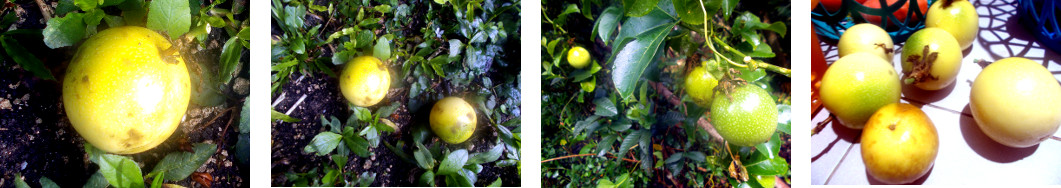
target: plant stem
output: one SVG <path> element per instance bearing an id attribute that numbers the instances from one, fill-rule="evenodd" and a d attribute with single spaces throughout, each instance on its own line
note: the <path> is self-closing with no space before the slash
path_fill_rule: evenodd
<path id="1" fill-rule="evenodd" d="M 545 20 L 547 22 L 560 31 L 562 35 L 567 35 L 567 33 L 564 29 L 553 22 L 546 13 L 545 11 L 545 7 L 543 6 L 541 6 L 542 14 L 542 16 Z"/>
<path id="2" fill-rule="evenodd" d="M 738 67 L 747 68 L 748 65 L 739 63 L 732 60 L 718 52 L 713 45 L 717 44 L 725 50 L 738 56 L 746 56 L 745 54 L 728 45 L 718 37 L 714 36 L 710 36 L 706 33 L 707 27 L 704 23 L 703 30 L 694 27 L 683 22 L 679 24 L 680 26 L 703 34 L 708 47 L 715 55 L 720 57 L 730 64 Z M 787 77 L 791 77 L 791 69 L 781 67 L 761 61 L 761 60 L 752 59 L 747 63 L 751 64 L 755 64 L 751 67 L 762 68 L 777 73 L 781 74 Z M 706 23 L 707 20 L 705 16 L 705 23 Z"/>

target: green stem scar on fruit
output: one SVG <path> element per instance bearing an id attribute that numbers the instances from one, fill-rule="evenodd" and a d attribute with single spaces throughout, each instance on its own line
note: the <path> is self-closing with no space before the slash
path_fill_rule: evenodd
<path id="1" fill-rule="evenodd" d="M 175 48 L 165 37 L 144 27 L 125 26 L 112 28 L 102 31 L 88 39 L 81 45 L 71 61 L 63 81 L 63 100 L 67 115 L 76 131 L 91 144 L 104 151 L 119 154 L 130 154 L 142 152 L 155 147 L 167 139 L 175 131 L 186 111 L 191 94 L 189 73 L 184 61 L 178 54 L 171 57 L 173 62 L 167 62 L 160 52 Z"/>

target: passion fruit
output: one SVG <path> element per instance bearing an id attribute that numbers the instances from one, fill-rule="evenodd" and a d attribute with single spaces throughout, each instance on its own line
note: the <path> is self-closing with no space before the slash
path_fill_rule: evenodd
<path id="1" fill-rule="evenodd" d="M 912 34 L 905 44 L 901 54 L 902 67 L 904 75 L 904 79 L 908 79 L 916 87 L 926 90 L 939 90 L 950 85 L 955 81 L 961 67 L 962 53 L 958 42 L 949 33 L 942 29 L 936 28 L 925 28 Z"/>
<path id="2" fill-rule="evenodd" d="M 584 68 L 589 65 L 590 59 L 590 55 L 588 51 L 584 48 L 580 46 L 575 46 L 568 50 L 567 56 L 567 60 L 570 65 L 575 68 L 580 69 Z"/>
<path id="3" fill-rule="evenodd" d="M 867 23 L 861 23 L 853 26 L 847 29 L 840 38 L 838 45 L 839 57 L 844 57 L 848 55 L 860 52 L 872 53 L 890 64 L 894 53 L 893 51 L 894 45 L 890 36 L 886 31 L 879 26 Z"/>
<path id="4" fill-rule="evenodd" d="M 777 105 L 767 91 L 755 85 L 748 84 L 738 87 L 728 94 L 721 94 L 716 95 L 711 108 L 711 114 L 712 122 L 719 134 L 722 137 L 731 144 L 741 146 L 754 146 L 768 141 L 776 130 L 778 115 Z"/>
<path id="5" fill-rule="evenodd" d="M 162 35 L 143 27 L 126 26 L 111 28 L 100 32 L 86 40 L 79 48 L 70 63 L 63 81 L 63 99 L 67 115 L 75 130 L 87 141 L 103 151 L 119 154 L 130 154 L 142 152 L 153 148 L 169 138 L 178 126 L 187 108 L 191 95 L 189 74 L 185 62 L 181 57 L 179 50 L 170 49 L 174 46 Z"/>
<path id="6" fill-rule="evenodd" d="M 886 105 L 898 102 L 901 94 L 901 86 L 898 75 L 890 64 L 872 53 L 855 53 L 841 58 L 832 64 L 825 73 L 822 79 L 820 90 L 821 99 L 824 105 L 844 126 L 855 129 L 862 129 L 867 120 L 880 108 Z"/>
<path id="7" fill-rule="evenodd" d="M 432 131 L 444 141 L 451 144 L 458 144 L 463 142 L 470 138 L 476 127 L 477 119 L 476 113 L 473 107 L 468 103 L 462 99 L 457 97 L 446 97 L 436 102 L 432 109 L 430 116 L 430 124 Z"/>
<path id="8" fill-rule="evenodd" d="M 718 80 L 712 74 L 708 72 L 704 66 L 700 66 L 693 69 L 686 77 L 684 85 L 691 99 L 698 105 L 702 107 L 711 107 L 711 103 L 713 99 L 714 89 L 718 84 Z M 707 65 L 706 61 L 703 65 Z"/>
<path id="9" fill-rule="evenodd" d="M 386 95 L 389 89 L 390 83 L 390 75 L 387 66 L 377 58 L 370 56 L 361 56 L 351 60 L 341 74 L 340 83 L 341 92 L 346 99 L 356 106 L 365 107 L 373 106 L 382 100 Z"/>
<path id="10" fill-rule="evenodd" d="M 1061 124 L 1061 87 L 1053 75 L 1041 64 L 1028 59 L 1017 57 L 1012 57 L 997 61 L 987 66 L 977 77 L 973 83 L 970 95 L 970 109 L 975 120 L 982 131 L 992 139 L 1004 145 L 1017 148 L 1024 148 L 1033 146 L 1047 139 L 1056 132 Z"/>

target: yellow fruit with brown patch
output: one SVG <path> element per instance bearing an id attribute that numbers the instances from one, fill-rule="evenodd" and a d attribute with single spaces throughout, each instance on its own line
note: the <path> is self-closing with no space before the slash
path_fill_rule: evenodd
<path id="1" fill-rule="evenodd" d="M 103 151 L 120 154 L 129 154 L 138 153 L 155 147 L 167 139 L 177 128 L 187 108 L 191 95 L 189 74 L 184 61 L 166 38 L 154 31 L 141 27 L 126 26 L 107 29 L 86 40 L 79 49 L 70 63 L 63 81 L 63 99 L 67 115 L 75 130 L 90 143 Z"/>
<path id="2" fill-rule="evenodd" d="M 430 125 L 434 133 L 445 142 L 452 144 L 458 144 L 463 142 L 470 138 L 476 127 L 477 119 L 476 113 L 473 107 L 461 98 L 453 97 L 447 97 L 436 102 L 431 111 L 430 118 Z"/>
<path id="3" fill-rule="evenodd" d="M 346 67 L 341 74 L 340 83 L 341 91 L 345 98 L 356 106 L 367 107 L 372 106 L 380 102 L 386 95 L 389 89 L 390 83 L 390 77 L 388 68 L 382 61 L 372 56 L 362 56 L 353 59 L 347 63 Z"/>

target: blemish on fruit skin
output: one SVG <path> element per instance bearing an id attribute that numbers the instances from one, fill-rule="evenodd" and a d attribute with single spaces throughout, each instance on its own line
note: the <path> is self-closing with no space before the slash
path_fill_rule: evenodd
<path id="1" fill-rule="evenodd" d="M 889 129 L 894 131 L 896 127 L 896 125 L 897 124 L 893 123 L 889 125 Z"/>
<path id="2" fill-rule="evenodd" d="M 81 80 L 82 82 L 87 84 L 89 81 L 87 77 L 87 75 L 84 75 Z"/>

